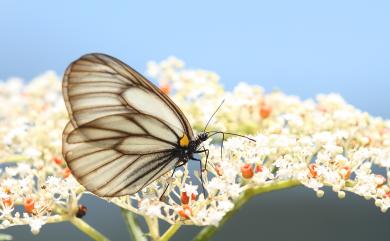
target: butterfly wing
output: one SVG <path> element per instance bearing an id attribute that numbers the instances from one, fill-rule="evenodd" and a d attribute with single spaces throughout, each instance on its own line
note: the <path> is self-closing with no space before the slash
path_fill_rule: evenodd
<path id="1" fill-rule="evenodd" d="M 161 128 L 155 119 L 149 117 L 136 114 L 127 115 L 121 114 L 102 117 L 76 128 L 69 122 L 64 131 L 63 140 L 63 154 L 66 161 L 73 174 L 86 189 L 100 196 L 112 197 L 135 193 L 148 184 L 167 172 L 174 168 L 178 160 L 170 150 L 175 147 L 170 141 L 170 137 L 174 135 L 172 131 L 168 129 L 161 130 L 160 134 L 166 133 L 165 138 L 156 138 L 151 134 L 146 131 L 151 127 L 150 122 L 156 125 L 152 128 Z M 136 120 L 143 120 L 137 127 Z"/>
<path id="2" fill-rule="evenodd" d="M 136 71 L 116 58 L 103 54 L 88 54 L 75 61 L 69 66 L 64 75 L 62 90 L 66 106 L 73 126 L 76 127 L 99 117 L 120 113 L 126 113 L 130 110 L 158 116 L 160 118 L 174 127 L 178 128 L 182 133 L 186 133 L 190 139 L 193 139 L 193 133 L 190 125 L 182 112 L 176 104 L 156 86 Z"/>
<path id="3" fill-rule="evenodd" d="M 192 129 L 182 112 L 169 98 L 150 82 L 134 70 L 117 59 L 101 54 L 90 54 L 82 57 L 71 64 L 64 75 L 63 86 L 63 93 L 70 120 L 63 133 L 63 155 L 73 174 L 86 189 L 100 196 L 120 196 L 136 192 L 173 168 L 179 160 L 174 151 L 178 146 L 180 138 L 185 135 L 192 140 L 193 136 Z"/>

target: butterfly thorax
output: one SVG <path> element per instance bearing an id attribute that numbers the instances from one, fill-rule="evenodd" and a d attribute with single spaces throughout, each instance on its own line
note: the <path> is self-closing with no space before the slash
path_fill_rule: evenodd
<path id="1" fill-rule="evenodd" d="M 197 151 L 199 147 L 204 141 L 208 139 L 208 134 L 204 132 L 202 132 L 198 134 L 198 135 L 195 139 L 195 140 L 190 141 L 188 147 L 188 152 L 193 154 L 193 153 Z"/>
<path id="2" fill-rule="evenodd" d="M 188 160 L 193 158 L 193 154 L 197 151 L 199 147 L 204 141 L 208 139 L 208 134 L 204 132 L 202 132 L 193 140 L 189 140 L 187 136 L 183 135 L 184 136 L 180 138 L 179 144 L 180 148 L 174 150 L 177 151 L 177 155 L 183 160 Z"/>

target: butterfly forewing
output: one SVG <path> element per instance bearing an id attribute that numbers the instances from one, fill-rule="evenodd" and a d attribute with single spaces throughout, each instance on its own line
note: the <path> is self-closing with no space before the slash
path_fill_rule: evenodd
<path id="1" fill-rule="evenodd" d="M 72 63 L 65 72 L 63 82 L 63 95 L 68 112 L 73 125 L 78 126 L 100 116 L 106 116 L 111 114 L 126 113 L 130 110 L 137 111 L 148 114 L 154 115 L 179 128 L 181 128 L 183 133 L 187 133 L 193 139 L 192 129 L 182 112 L 170 98 L 162 92 L 153 84 L 136 71 L 119 60 L 110 56 L 103 54 L 87 54 Z"/>
<path id="2" fill-rule="evenodd" d="M 134 193 L 174 168 L 179 161 L 175 151 L 178 147 L 181 138 L 186 135 L 190 140 L 194 139 L 191 127 L 182 112 L 169 98 L 150 82 L 134 70 L 120 61 L 107 55 L 99 54 L 90 54 L 82 57 L 71 64 L 66 71 L 63 82 L 63 93 L 70 120 L 63 133 L 63 155 L 73 174 L 86 189 L 100 196 L 119 196 Z"/>

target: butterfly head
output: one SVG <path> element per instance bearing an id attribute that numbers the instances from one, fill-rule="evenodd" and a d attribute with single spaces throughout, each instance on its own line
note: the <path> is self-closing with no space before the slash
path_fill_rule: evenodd
<path id="1" fill-rule="evenodd" d="M 200 132 L 202 133 L 199 133 L 195 140 L 191 140 L 189 143 L 187 148 L 186 148 L 189 153 L 193 153 L 193 152 L 197 151 L 198 148 L 201 144 L 203 142 L 209 138 L 209 137 L 208 133 L 204 132 Z"/>
<path id="2" fill-rule="evenodd" d="M 204 132 L 202 132 L 198 134 L 198 139 L 202 142 L 206 141 L 207 140 L 209 136 L 208 137 L 208 133 Z"/>

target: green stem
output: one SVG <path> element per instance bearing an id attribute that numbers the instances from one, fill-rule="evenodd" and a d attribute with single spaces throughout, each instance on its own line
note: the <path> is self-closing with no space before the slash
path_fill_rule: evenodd
<path id="1" fill-rule="evenodd" d="M 47 223 L 57 223 L 67 221 L 69 220 L 69 217 L 66 215 L 56 215 L 54 216 L 50 216 L 47 221 Z"/>
<path id="2" fill-rule="evenodd" d="M 235 202 L 234 208 L 227 213 L 219 223 L 218 227 L 214 226 L 208 226 L 202 229 L 192 241 L 203 241 L 208 240 L 228 221 L 245 203 L 253 197 L 260 194 L 264 193 L 293 187 L 297 186 L 301 184 L 298 180 L 287 180 L 285 181 L 280 181 L 275 183 L 263 185 L 263 186 L 251 188 L 246 190 Z"/>
<path id="3" fill-rule="evenodd" d="M 178 230 L 181 226 L 181 224 L 180 223 L 176 223 L 172 225 L 171 225 L 169 229 L 164 233 L 158 241 L 168 241 Z"/>
<path id="4" fill-rule="evenodd" d="M 30 158 L 26 156 L 22 156 L 16 155 L 15 156 L 11 156 L 6 158 L 7 159 L 0 160 L 0 163 L 4 163 L 19 162 L 25 161 L 29 159 Z"/>
<path id="5" fill-rule="evenodd" d="M 94 240 L 99 241 L 109 241 L 109 239 L 89 225 L 89 224 L 85 222 L 81 219 L 76 217 L 73 217 L 68 220 L 72 223 L 72 224 L 83 232 L 87 235 Z"/>
<path id="6" fill-rule="evenodd" d="M 144 234 L 136 218 L 135 214 L 125 209 L 122 209 L 122 214 L 126 224 L 127 224 L 128 230 L 131 237 L 131 240 L 136 241 L 147 241 L 147 239 Z"/>
<path id="7" fill-rule="evenodd" d="M 1 232 L 0 236 L 0 240 L 3 241 L 9 241 L 13 239 L 11 235 L 6 234 L 2 234 Z"/>
<path id="8" fill-rule="evenodd" d="M 155 217 L 144 216 L 145 221 L 148 226 L 150 235 L 153 241 L 154 240 L 159 240 L 160 236 L 159 230 L 159 226 L 158 219 Z"/>

